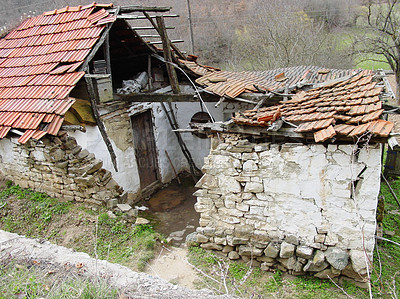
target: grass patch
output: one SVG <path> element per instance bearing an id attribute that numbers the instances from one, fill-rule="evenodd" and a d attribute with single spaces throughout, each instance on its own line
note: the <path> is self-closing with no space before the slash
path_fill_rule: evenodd
<path id="1" fill-rule="evenodd" d="M 72 271 L 63 271 L 61 266 L 56 268 L 50 265 L 44 265 L 36 266 L 31 263 L 22 263 L 11 260 L 7 260 L 0 264 L 0 298 L 55 298 L 103 298 L 117 298 L 121 295 L 117 289 L 113 287 L 104 279 L 95 279 L 82 276 Z"/>
<path id="2" fill-rule="evenodd" d="M 54 243 L 85 252 L 94 257 L 125 265 L 135 270 L 142 271 L 149 260 L 154 256 L 157 240 L 161 240 L 162 236 L 155 232 L 151 225 L 140 225 L 136 226 L 126 220 L 121 212 L 109 215 L 103 207 L 91 209 L 80 203 L 64 201 L 50 197 L 43 193 L 35 192 L 29 189 L 23 189 L 11 183 L 7 183 L 5 188 L 0 191 L 0 228 L 4 230 L 35 238 L 41 238 L 49 240 Z"/>
<path id="3" fill-rule="evenodd" d="M 267 272 L 263 271 L 258 267 L 250 267 L 249 263 L 229 261 L 199 247 L 191 247 L 189 250 L 189 261 L 194 265 L 205 273 L 214 279 L 211 279 L 203 275 L 198 287 L 206 287 L 213 290 L 218 293 L 227 293 L 245 298 L 268 298 L 272 297 L 285 298 L 347 298 L 334 284 L 329 281 L 325 281 L 312 277 L 293 277 L 286 274 L 279 270 L 272 272 Z M 364 298 L 366 293 L 362 292 L 361 295 L 354 298 Z"/>
<path id="4" fill-rule="evenodd" d="M 374 257 L 373 271 L 371 276 L 371 280 L 373 284 L 373 291 L 375 296 L 389 297 L 396 298 L 400 295 L 400 247 L 387 241 L 383 241 L 377 244 L 379 251 L 375 250 Z M 386 185 L 382 181 L 381 188 L 381 193 L 384 197 L 384 215 L 382 225 L 384 237 L 400 244 L 400 208 Z M 391 186 L 398 198 L 400 197 L 400 178 L 389 180 Z M 385 235 L 387 231 L 394 232 L 393 236 Z"/>

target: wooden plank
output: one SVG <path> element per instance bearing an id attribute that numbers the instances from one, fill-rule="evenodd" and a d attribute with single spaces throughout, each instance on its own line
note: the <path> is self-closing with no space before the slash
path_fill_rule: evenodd
<path id="1" fill-rule="evenodd" d="M 143 27 L 132 27 L 133 30 L 155 30 L 157 29 L 151 26 L 145 26 Z M 165 29 L 175 29 L 175 27 L 173 26 L 166 26 Z"/>
<path id="2" fill-rule="evenodd" d="M 152 25 L 157 31 L 161 37 L 160 30 L 157 25 L 151 17 L 145 12 L 143 12 L 144 15 L 149 21 Z M 171 46 L 180 59 L 182 59 L 186 60 L 186 58 L 174 44 L 171 44 Z M 164 25 L 165 27 L 165 24 Z"/>
<path id="3" fill-rule="evenodd" d="M 117 18 L 120 19 L 125 19 L 129 20 L 136 19 L 146 19 L 146 17 L 145 16 L 133 15 L 118 15 Z M 175 14 L 173 15 L 162 15 L 162 17 L 171 18 L 181 17 L 179 15 Z M 150 18 L 154 19 L 158 17 L 158 16 L 153 15 L 151 16 L 149 15 Z M 145 12 L 144 10 L 143 13 Z"/>
<path id="4" fill-rule="evenodd" d="M 185 41 L 183 40 L 171 40 L 170 43 L 182 43 Z M 163 44 L 163 42 L 161 41 L 156 41 L 152 42 L 148 42 L 148 44 Z"/>
<path id="5" fill-rule="evenodd" d="M 106 68 L 107 74 L 110 74 L 111 76 L 111 63 L 110 50 L 109 39 L 109 35 L 108 33 L 103 44 L 104 54 L 105 59 L 106 63 Z M 113 25 L 109 24 L 106 26 L 110 27 Z"/>
<path id="6" fill-rule="evenodd" d="M 172 62 L 171 43 L 166 32 L 164 20 L 162 16 L 157 16 L 156 19 L 158 27 L 158 33 L 159 33 L 162 40 L 163 48 L 164 59 L 166 60 L 166 66 L 169 79 L 171 87 L 172 87 L 173 93 L 177 94 L 180 93 L 179 83 L 175 69 L 171 64 Z"/>
<path id="7" fill-rule="evenodd" d="M 94 116 L 103 140 L 105 143 L 110 155 L 115 171 L 118 172 L 117 164 L 116 155 L 106 131 L 105 127 L 102 121 L 98 110 L 97 107 L 98 98 L 94 88 L 93 79 L 88 77 L 85 77 L 86 84 Z"/>
<path id="8" fill-rule="evenodd" d="M 151 55 L 148 55 L 148 70 L 147 68 L 148 76 L 148 80 L 149 90 L 152 90 L 153 89 L 153 85 L 152 82 L 153 84 L 152 80 L 153 82 L 152 74 L 152 66 Z"/>
<path id="9" fill-rule="evenodd" d="M 171 7 L 148 6 L 130 5 L 126 5 L 128 6 L 121 6 L 120 12 L 122 13 L 137 12 L 147 11 L 154 12 L 166 12 L 171 10 L 173 8 Z"/>
<path id="10" fill-rule="evenodd" d="M 198 179 L 196 175 L 201 174 L 201 172 L 198 168 L 193 160 L 193 159 L 190 152 L 187 147 L 181 135 L 178 130 L 179 128 L 173 110 L 171 103 L 168 103 L 169 111 L 166 108 L 165 104 L 161 102 L 161 105 L 166 115 L 172 129 L 177 137 L 178 143 L 180 146 L 181 150 L 188 162 L 191 174 L 194 181 L 196 183 Z"/>
<path id="11" fill-rule="evenodd" d="M 114 94 L 114 100 L 118 101 L 133 102 L 191 102 L 199 102 L 199 99 L 195 97 L 195 94 L 168 94 L 146 93 L 136 93 L 132 94 Z M 203 101 L 208 102 L 217 102 L 220 97 L 212 95 L 206 94 L 201 94 Z"/>

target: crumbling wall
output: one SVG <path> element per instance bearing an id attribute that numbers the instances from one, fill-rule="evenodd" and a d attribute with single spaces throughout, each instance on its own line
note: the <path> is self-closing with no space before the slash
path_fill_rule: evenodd
<path id="1" fill-rule="evenodd" d="M 102 168 L 103 163 L 90 153 L 79 146 L 74 138 L 70 137 L 64 132 L 58 137 L 43 137 L 40 142 L 30 141 L 24 145 L 18 143 L 16 138 L 5 138 L 0 141 L 0 172 L 5 178 L 9 179 L 24 188 L 31 188 L 36 191 L 44 192 L 54 197 L 84 202 L 92 204 L 100 205 L 118 201 L 124 190 L 114 181 L 110 172 Z"/>
<path id="2" fill-rule="evenodd" d="M 292 144 L 288 143 L 280 145 L 267 143 L 253 144 L 246 140 L 236 140 L 228 139 L 214 148 L 205 160 L 204 175 L 196 186 L 200 188 L 195 194 L 197 198 L 196 209 L 201 215 L 197 238 L 203 248 L 223 251 L 229 258 L 247 260 L 251 258 L 265 270 L 276 268 L 296 274 L 310 272 L 321 278 L 334 277 L 343 274 L 357 279 L 366 274 L 365 255 L 372 261 L 376 223 L 375 218 L 378 194 L 380 189 L 381 155 L 381 145 L 370 145 L 353 153 L 354 146 L 350 145 Z"/>

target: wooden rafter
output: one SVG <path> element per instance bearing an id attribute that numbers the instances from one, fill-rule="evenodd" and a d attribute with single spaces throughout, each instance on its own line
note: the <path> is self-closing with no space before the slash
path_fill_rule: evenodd
<path id="1" fill-rule="evenodd" d="M 166 66 L 169 79 L 172 89 L 175 94 L 179 94 L 180 92 L 179 84 L 176 72 L 174 67 L 172 64 L 171 42 L 170 41 L 166 32 L 164 20 L 162 16 L 157 16 L 156 18 L 158 31 L 160 35 L 162 42 L 163 46 L 164 58 L 166 62 Z"/>

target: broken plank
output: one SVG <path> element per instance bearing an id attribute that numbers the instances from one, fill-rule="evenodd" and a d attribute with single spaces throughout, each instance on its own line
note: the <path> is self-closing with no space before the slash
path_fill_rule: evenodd
<path id="1" fill-rule="evenodd" d="M 111 142 L 107 134 L 105 126 L 101 119 L 99 112 L 97 108 L 98 97 L 93 84 L 92 78 L 86 77 L 85 78 L 86 84 L 92 108 L 93 114 L 104 142 L 109 152 L 112 163 L 116 172 L 118 172 L 116 155 L 111 143 Z"/>

